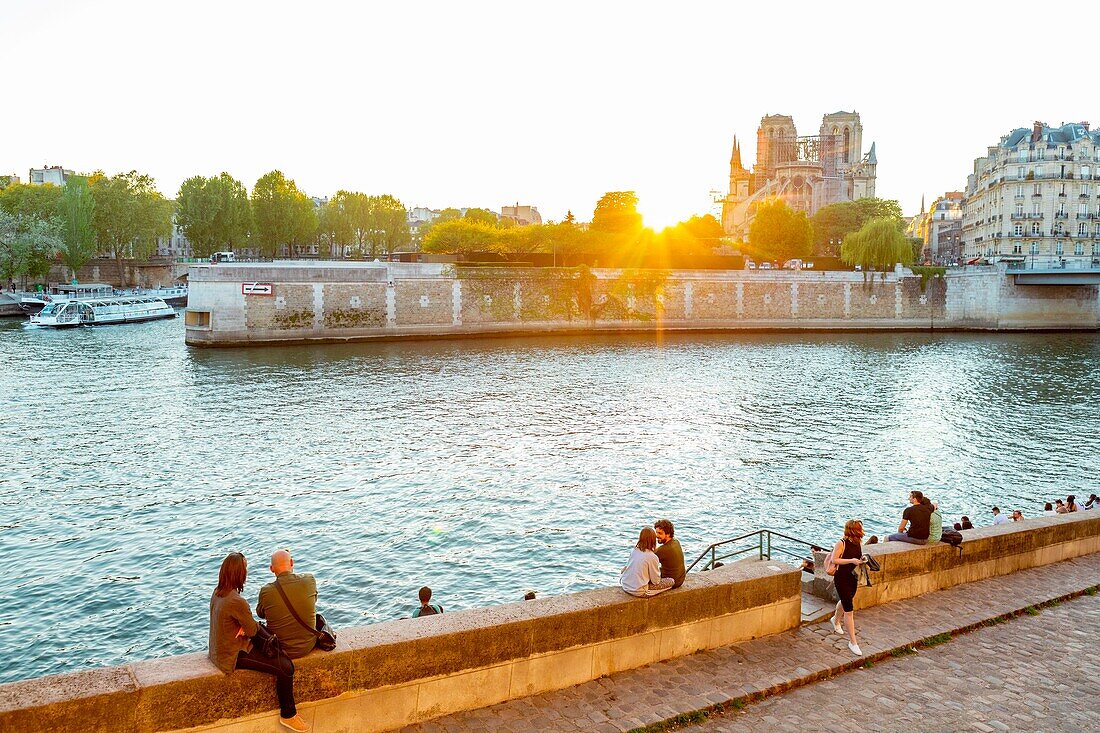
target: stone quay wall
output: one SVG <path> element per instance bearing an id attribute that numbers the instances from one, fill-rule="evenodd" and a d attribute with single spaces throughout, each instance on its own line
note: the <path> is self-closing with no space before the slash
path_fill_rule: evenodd
<path id="1" fill-rule="evenodd" d="M 801 572 L 778 561 L 752 560 L 689 576 L 683 587 L 649 599 L 635 599 L 612 587 L 512 604 L 339 630 L 339 645 L 333 653 L 315 652 L 296 662 L 295 692 L 301 708 L 310 714 L 316 733 L 347 731 L 375 733 L 451 713 L 565 687 L 658 661 L 793 629 L 800 624 Z M 192 654 L 0 685 L 0 732 L 92 730 L 114 732 L 205 730 L 239 733 L 272 729 L 277 704 L 271 678 L 244 670 L 225 677 L 201 654 Z M 1081 512 L 967 531 L 961 550 L 942 545 L 924 547 L 895 543 L 867 548 L 883 565 L 871 588 L 861 587 L 856 596 L 857 609 L 1100 551 L 1100 512 Z"/>
<path id="2" fill-rule="evenodd" d="M 467 268 L 444 264 L 310 262 L 281 262 L 261 264 L 192 265 L 185 341 L 198 347 L 290 342 L 313 342 L 571 332 L 797 330 L 973 330 L 1100 329 L 1100 292 L 1096 285 L 1017 285 L 997 267 L 965 271 L 925 281 L 904 269 L 884 274 L 812 271 L 692 271 L 520 268 Z M 245 284 L 264 283 L 264 294 L 246 294 Z"/>

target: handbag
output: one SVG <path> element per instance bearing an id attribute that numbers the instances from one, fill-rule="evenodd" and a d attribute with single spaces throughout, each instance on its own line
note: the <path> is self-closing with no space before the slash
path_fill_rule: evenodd
<path id="1" fill-rule="evenodd" d="M 834 551 L 831 550 L 826 556 L 824 562 L 825 573 L 830 576 L 835 576 L 839 566 L 834 560 Z"/>
<path id="2" fill-rule="evenodd" d="M 276 576 L 274 584 L 291 614 L 299 624 L 313 633 L 316 638 L 316 646 L 324 651 L 332 651 L 336 645 L 336 633 L 321 613 L 316 614 L 315 623 L 312 627 L 302 620 L 294 608 Z"/>
<path id="3" fill-rule="evenodd" d="M 257 648 L 266 658 L 273 659 L 279 656 L 281 652 L 281 643 L 276 634 L 272 633 L 264 624 L 260 623 L 257 626 L 257 632 L 251 638 L 254 648 Z"/>
<path id="4" fill-rule="evenodd" d="M 866 566 L 870 571 L 877 572 L 881 571 L 881 567 L 876 558 L 872 556 L 868 555 L 863 555 L 863 559 L 866 561 Z"/>

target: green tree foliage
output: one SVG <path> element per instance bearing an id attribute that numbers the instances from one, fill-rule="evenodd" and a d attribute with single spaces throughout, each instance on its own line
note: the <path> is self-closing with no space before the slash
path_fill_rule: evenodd
<path id="1" fill-rule="evenodd" d="M 123 258 L 145 259 L 154 251 L 158 237 L 171 235 L 172 205 L 156 189 L 153 177 L 134 171 L 109 177 L 97 172 L 88 179 L 95 209 L 93 219 L 98 248 L 111 254 L 118 266 L 121 285 L 126 286 Z"/>
<path id="2" fill-rule="evenodd" d="M 844 238 L 849 234 L 857 231 L 868 221 L 875 218 L 887 217 L 896 219 L 901 227 L 902 215 L 900 204 L 895 200 L 887 200 L 876 198 L 865 198 L 854 201 L 842 202 L 822 207 L 812 218 L 814 240 L 813 245 L 816 254 L 836 255 Z"/>
<path id="3" fill-rule="evenodd" d="M 859 231 L 850 234 L 845 238 L 841 247 L 841 257 L 844 262 L 851 265 L 859 265 L 866 271 L 872 268 L 885 271 L 893 268 L 897 262 L 906 265 L 913 263 L 913 247 L 898 228 L 894 219 L 889 216 L 869 220 Z"/>
<path id="4" fill-rule="evenodd" d="M 299 190 L 293 180 L 287 179 L 281 171 L 275 170 L 258 179 L 253 189 L 251 204 L 255 238 L 264 256 L 274 258 L 284 251 L 291 252 L 294 245 L 303 245 L 313 240 L 318 228 L 317 216 L 312 200 Z"/>
<path id="5" fill-rule="evenodd" d="M 436 222 L 424 238 L 422 244 L 422 251 L 434 253 L 453 253 L 490 252 L 500 251 L 504 237 L 504 230 L 492 225 L 482 222 L 464 219 L 454 219 L 441 223 Z"/>
<path id="6" fill-rule="evenodd" d="M 806 257 L 810 254 L 812 243 L 812 228 L 809 220 L 804 212 L 792 210 L 786 203 L 778 199 L 774 199 L 761 204 L 758 208 L 750 228 L 747 250 L 761 259 L 775 260 L 781 265 L 789 259 Z"/>
<path id="7" fill-rule="evenodd" d="M 15 183 L 0 191 L 0 209 L 12 215 L 45 221 L 54 218 L 57 214 L 58 203 L 62 192 L 61 188 L 52 184 L 32 185 Z"/>
<path id="8" fill-rule="evenodd" d="M 494 226 L 499 226 L 502 220 L 493 212 L 487 209 L 481 208 L 472 208 L 467 209 L 463 217 L 465 219 Z"/>
<path id="9" fill-rule="evenodd" d="M 63 244 L 60 250 L 61 259 L 71 270 L 72 278 L 76 278 L 78 270 L 86 264 L 96 251 L 95 202 L 88 183 L 88 179 L 82 176 L 71 176 L 67 181 L 58 203 L 58 214 Z"/>
<path id="10" fill-rule="evenodd" d="M 226 172 L 214 177 L 195 176 L 183 181 L 177 196 L 176 224 L 190 242 L 195 256 L 206 257 L 217 251 L 230 251 L 246 243 L 251 225 L 251 211 L 247 191 L 242 183 Z"/>
<path id="11" fill-rule="evenodd" d="M 0 208 L 0 277 L 7 281 L 28 278 L 42 282 L 48 277 L 49 271 L 58 251 L 63 247 L 60 225 L 57 219 L 43 220 L 33 216 L 14 215 Z"/>
<path id="12" fill-rule="evenodd" d="M 368 226 L 366 239 L 369 244 L 369 256 L 372 260 L 380 254 L 386 254 L 407 246 L 411 241 L 407 214 L 404 204 L 393 195 L 368 196 Z"/>
<path id="13" fill-rule="evenodd" d="M 616 238 L 627 239 L 639 235 L 643 227 L 641 214 L 637 210 L 638 198 L 634 191 L 606 192 L 597 203 L 590 226 L 592 232 L 610 235 Z"/>

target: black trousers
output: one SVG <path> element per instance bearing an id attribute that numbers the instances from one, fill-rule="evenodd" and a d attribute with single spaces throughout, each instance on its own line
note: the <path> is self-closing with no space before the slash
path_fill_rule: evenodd
<path id="1" fill-rule="evenodd" d="M 281 653 L 275 658 L 267 658 L 255 647 L 249 652 L 240 651 L 238 655 L 236 665 L 237 669 L 250 669 L 275 676 L 276 690 L 280 706 L 280 713 L 282 718 L 291 718 L 297 714 L 293 691 L 294 664 L 285 654 Z"/>

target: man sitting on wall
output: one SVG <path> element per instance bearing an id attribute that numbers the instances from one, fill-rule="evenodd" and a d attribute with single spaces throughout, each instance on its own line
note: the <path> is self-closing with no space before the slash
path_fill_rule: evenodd
<path id="1" fill-rule="evenodd" d="M 934 508 L 931 503 L 924 503 L 924 495 L 920 490 L 915 490 L 910 493 L 910 506 L 905 509 L 897 532 L 888 536 L 887 541 L 899 541 L 922 545 L 927 544 L 930 532 L 930 519 Z"/>
<path id="2" fill-rule="evenodd" d="M 658 543 L 655 552 L 660 563 L 661 577 L 674 579 L 673 589 L 682 586 L 686 576 L 684 555 L 679 541 L 674 538 L 674 528 L 672 522 L 666 519 L 661 519 L 654 523 L 654 527 Z"/>
<path id="3" fill-rule="evenodd" d="M 1003 515 L 998 507 L 994 506 L 991 510 L 993 517 L 993 524 L 998 525 L 1003 524 L 1009 521 L 1007 516 Z"/>
<path id="4" fill-rule="evenodd" d="M 300 658 L 310 652 L 316 646 L 316 635 L 297 620 L 279 591 L 280 587 L 300 619 L 305 624 L 315 624 L 317 595 L 316 582 L 312 574 L 293 574 L 294 563 L 289 550 L 278 550 L 272 555 L 270 569 L 276 577 L 276 581 L 263 586 L 259 593 L 256 609 L 257 616 L 266 619 L 269 630 L 278 636 L 283 652 L 292 659 Z"/>

